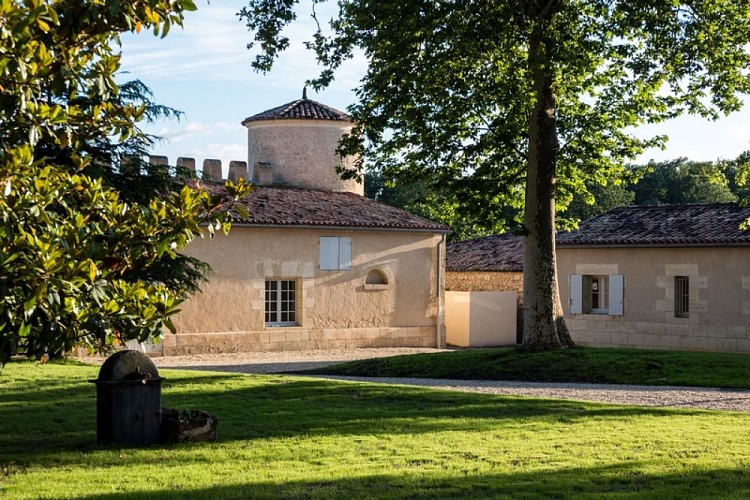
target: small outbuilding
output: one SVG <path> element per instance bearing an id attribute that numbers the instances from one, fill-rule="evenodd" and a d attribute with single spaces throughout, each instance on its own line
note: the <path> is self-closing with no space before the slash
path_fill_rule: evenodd
<path id="1" fill-rule="evenodd" d="M 510 234 L 504 234 L 474 239 L 448 245 L 446 253 L 446 321 L 448 328 L 448 343 L 460 346 L 480 346 L 517 344 L 522 340 L 523 258 L 523 238 Z"/>

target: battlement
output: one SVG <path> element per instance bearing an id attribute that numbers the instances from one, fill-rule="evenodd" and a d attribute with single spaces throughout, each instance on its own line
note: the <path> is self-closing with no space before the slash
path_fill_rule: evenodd
<path id="1" fill-rule="evenodd" d="M 202 168 L 198 177 L 204 180 L 213 181 L 219 181 L 224 180 L 222 172 L 222 162 L 218 159 L 204 159 L 202 163 Z M 249 180 L 247 162 L 233 160 L 229 162 L 227 180 L 236 181 L 241 178 Z M 197 173 L 196 168 L 196 159 L 188 157 L 177 157 L 175 165 L 178 170 L 187 171 Z M 150 155 L 148 159 L 149 164 L 156 166 L 170 166 L 168 156 Z"/>

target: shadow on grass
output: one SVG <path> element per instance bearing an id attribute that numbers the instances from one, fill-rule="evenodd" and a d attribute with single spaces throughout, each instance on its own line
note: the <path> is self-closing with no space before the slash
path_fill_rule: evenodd
<path id="1" fill-rule="evenodd" d="M 206 410 L 219 416 L 219 441 L 247 440 L 304 435 L 340 436 L 417 434 L 448 430 L 481 432 L 495 430 L 500 420 L 515 425 L 532 419 L 554 423 L 572 423 L 582 418 L 624 418 L 646 415 L 668 418 L 676 414 L 689 415 L 704 413 L 700 411 L 618 406 L 559 400 L 543 400 L 431 390 L 412 387 L 345 382 L 282 376 L 254 376 L 214 373 L 194 374 L 166 371 L 162 396 L 163 406 Z M 62 452 L 76 452 L 106 448 L 96 443 L 96 387 L 86 380 L 69 380 L 64 384 L 52 379 L 49 383 L 0 387 L 3 397 L 0 405 L 0 461 L 15 460 L 21 455 L 27 463 L 44 457 L 53 458 Z"/>
<path id="2" fill-rule="evenodd" d="M 138 499 L 164 499 L 295 498 L 429 498 L 437 499 L 478 498 L 600 498 L 605 495 L 620 498 L 750 498 L 750 474 L 742 468 L 673 472 L 658 474 L 643 473 L 638 462 L 606 466 L 538 472 L 506 471 L 486 474 L 451 476 L 420 469 L 420 464 L 392 474 L 373 475 L 329 480 L 274 483 L 249 481 L 241 484 L 195 489 L 177 489 L 104 494 L 78 497 L 91 500 L 127 498 Z"/>

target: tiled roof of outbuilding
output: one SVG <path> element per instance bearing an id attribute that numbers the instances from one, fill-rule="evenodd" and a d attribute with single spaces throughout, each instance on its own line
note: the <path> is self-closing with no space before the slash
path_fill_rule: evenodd
<path id="1" fill-rule="evenodd" d="M 740 229 L 741 223 L 750 217 L 750 207 L 728 204 L 699 204 L 620 207 L 582 223 L 577 231 L 559 233 L 556 240 L 558 246 L 724 246 L 750 245 L 750 229 Z"/>
<path id="2" fill-rule="evenodd" d="M 333 192 L 281 187 L 257 187 L 241 202 L 249 212 L 247 217 L 235 216 L 235 224 L 246 225 L 291 227 L 309 226 L 313 227 L 421 231 L 444 233 L 450 232 L 448 227 L 411 214 L 407 212 L 350 192 Z M 208 188 L 215 193 L 223 192 L 223 186 L 216 184 L 207 184 Z"/>
<path id="3" fill-rule="evenodd" d="M 451 271 L 510 272 L 523 272 L 523 237 L 505 234 L 471 240 L 448 245 L 446 252 L 446 270 Z"/>
<path id="4" fill-rule="evenodd" d="M 345 113 L 310 99 L 305 97 L 291 102 L 262 112 L 247 118 L 241 123 L 244 125 L 250 122 L 268 120 L 318 120 L 341 121 L 351 121 L 350 117 Z"/>

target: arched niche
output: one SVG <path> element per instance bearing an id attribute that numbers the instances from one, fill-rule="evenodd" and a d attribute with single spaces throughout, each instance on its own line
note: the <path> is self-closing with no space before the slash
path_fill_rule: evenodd
<path id="1" fill-rule="evenodd" d="M 386 273 L 379 269 L 374 269 L 369 271 L 365 279 L 365 290 L 378 290 L 387 289 L 389 284 L 388 275 L 387 277 Z"/>

